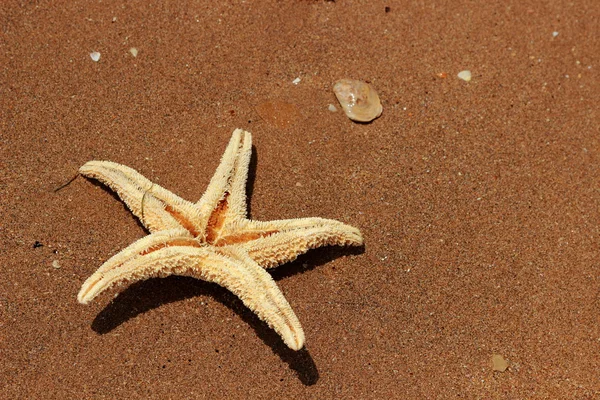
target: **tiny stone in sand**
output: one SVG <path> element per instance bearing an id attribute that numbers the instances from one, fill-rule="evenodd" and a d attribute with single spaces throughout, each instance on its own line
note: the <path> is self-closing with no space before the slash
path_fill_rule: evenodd
<path id="1" fill-rule="evenodd" d="M 496 371 L 501 372 L 505 372 L 509 365 L 502 355 L 496 354 L 494 354 L 491 359 L 492 365 L 493 370 Z"/>

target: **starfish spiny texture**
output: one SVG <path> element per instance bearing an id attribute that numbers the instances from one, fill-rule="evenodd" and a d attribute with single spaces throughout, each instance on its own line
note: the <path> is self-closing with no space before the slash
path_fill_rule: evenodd
<path id="1" fill-rule="evenodd" d="M 116 285 L 171 275 L 189 276 L 218 284 L 228 289 L 282 337 L 287 346 L 297 351 L 304 346 L 304 332 L 294 312 L 270 275 L 264 270 L 293 260 L 310 249 L 328 245 L 361 245 L 363 241 L 360 231 L 353 227 L 334 220 L 318 218 L 287 219 L 264 222 L 247 219 L 245 188 L 251 154 L 251 133 L 236 128 L 217 169 L 205 193 L 197 203 L 191 203 L 150 181 L 129 167 L 108 161 L 90 161 L 79 169 L 81 175 L 99 180 L 116 192 L 133 213 L 150 232 L 148 236 L 141 238 L 112 257 L 85 281 L 78 295 L 78 302 L 87 304 L 102 292 Z"/>

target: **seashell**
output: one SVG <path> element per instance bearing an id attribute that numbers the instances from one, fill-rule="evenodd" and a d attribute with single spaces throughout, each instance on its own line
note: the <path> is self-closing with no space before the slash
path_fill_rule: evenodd
<path id="1" fill-rule="evenodd" d="M 362 81 L 349 79 L 341 79 L 335 83 L 333 90 L 345 113 L 351 120 L 362 122 L 369 122 L 378 117 L 382 114 L 382 106 L 378 94 L 372 86 Z"/>
<path id="2" fill-rule="evenodd" d="M 467 82 L 471 81 L 472 76 L 470 71 L 469 70 L 466 70 L 459 72 L 458 75 L 457 74 L 458 78 L 463 80 Z"/>

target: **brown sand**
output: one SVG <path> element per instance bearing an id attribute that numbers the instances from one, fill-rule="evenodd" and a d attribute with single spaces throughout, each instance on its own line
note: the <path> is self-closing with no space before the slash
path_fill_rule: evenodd
<path id="1" fill-rule="evenodd" d="M 21 2 L 6 0 L 0 6 L 0 397 L 7 398 L 388 398 L 600 398 L 600 78 L 600 4 L 597 0 L 567 1 L 269 1 L 87 1 Z M 202 194 L 235 127 L 252 131 L 255 145 L 254 182 L 250 202 L 253 219 L 317 216 L 338 219 L 361 228 L 366 240 L 365 250 L 326 248 L 313 251 L 272 273 L 304 326 L 307 348 L 295 353 L 224 288 L 191 279 L 174 277 L 137 283 L 114 298 L 114 290 L 85 307 L 75 299 L 82 282 L 110 256 L 146 233 L 121 202 L 103 187 L 81 178 L 55 193 L 89 159 L 107 159 L 128 165 L 191 201 Z M 371 124 L 357 124 L 327 109 L 335 100 L 331 84 L 343 77 L 368 80 L 380 93 L 385 113 Z M 494 372 L 492 357 L 500 354 L 510 365 L 504 372 Z M 473 71 L 469 84 L 455 77 L 463 68 Z M 92 50 L 102 53 L 98 63 L 90 59 Z"/>

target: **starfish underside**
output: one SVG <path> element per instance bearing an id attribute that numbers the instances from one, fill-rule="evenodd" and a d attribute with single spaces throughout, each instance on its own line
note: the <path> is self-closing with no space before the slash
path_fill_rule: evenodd
<path id="1" fill-rule="evenodd" d="M 297 351 L 304 346 L 304 333 L 296 315 L 270 275 L 264 270 L 293 260 L 310 249 L 328 245 L 361 245 L 363 241 L 360 230 L 335 220 L 316 218 L 303 218 L 262 222 L 248 219 L 246 208 L 246 183 L 251 153 L 251 133 L 236 128 L 220 163 L 205 193 L 197 203 L 188 202 L 144 177 L 130 167 L 107 161 L 89 161 L 78 170 L 83 175 L 100 181 L 115 191 L 151 234 L 136 241 L 112 257 L 85 281 L 78 295 L 79 303 L 87 304 L 102 292 L 114 286 L 155 277 L 174 275 L 189 276 L 218 284 L 228 289 L 282 337 L 287 346 Z"/>

